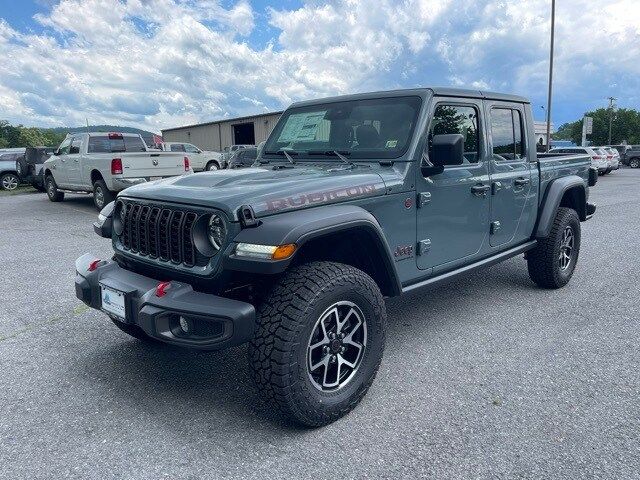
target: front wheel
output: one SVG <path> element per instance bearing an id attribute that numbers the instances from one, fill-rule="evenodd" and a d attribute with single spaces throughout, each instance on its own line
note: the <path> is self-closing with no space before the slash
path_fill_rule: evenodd
<path id="1" fill-rule="evenodd" d="M 45 180 L 45 186 L 48 197 L 50 201 L 55 202 L 61 202 L 64 198 L 64 192 L 58 191 L 56 183 L 52 175 L 48 175 Z"/>
<path id="2" fill-rule="evenodd" d="M 576 267 L 580 248 L 581 236 L 580 221 L 576 211 L 570 208 L 560 207 L 557 213 L 549 236 L 539 240 L 537 246 L 527 254 L 528 271 L 531 279 L 540 287 L 554 289 L 562 287 L 568 283 Z"/>
<path id="3" fill-rule="evenodd" d="M 386 312 L 383 297 L 376 283 L 364 272 L 344 264 L 325 262 L 313 262 L 293 268 L 276 284 L 259 309 L 255 336 L 248 348 L 253 377 L 264 396 L 286 416 L 299 424 L 310 427 L 317 427 L 331 423 L 351 411 L 364 396 L 375 377 L 383 355 L 385 339 Z"/>
<path id="4" fill-rule="evenodd" d="M 217 162 L 213 161 L 211 161 L 207 164 L 206 169 L 208 171 L 216 171 L 220 169 L 220 168 Z"/>
<path id="5" fill-rule="evenodd" d="M 3 190 L 11 191 L 16 190 L 20 182 L 19 178 L 16 174 L 12 173 L 4 173 L 0 178 L 0 185 Z"/>
<path id="6" fill-rule="evenodd" d="M 633 168 L 639 168 L 640 166 L 640 159 L 636 158 L 632 158 L 634 159 L 630 159 L 629 164 L 630 167 Z"/>

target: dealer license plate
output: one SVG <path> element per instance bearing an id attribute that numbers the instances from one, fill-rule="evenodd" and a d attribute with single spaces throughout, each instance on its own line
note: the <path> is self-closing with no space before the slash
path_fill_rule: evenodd
<path id="1" fill-rule="evenodd" d="M 126 320 L 125 294 L 117 290 L 101 285 L 101 289 L 102 309 L 107 312 L 123 320 Z"/>

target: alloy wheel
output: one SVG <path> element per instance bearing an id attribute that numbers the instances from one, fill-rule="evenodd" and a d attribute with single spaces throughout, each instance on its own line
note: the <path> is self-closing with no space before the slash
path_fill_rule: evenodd
<path id="1" fill-rule="evenodd" d="M 5 175 L 2 179 L 2 185 L 3 189 L 8 190 L 14 190 L 18 187 L 19 181 L 18 177 L 14 175 L 10 174 L 9 175 Z"/>
<path id="2" fill-rule="evenodd" d="M 568 225 L 564 229 L 561 241 L 559 257 L 559 265 L 561 270 L 563 271 L 567 269 L 571 263 L 572 255 L 574 247 L 574 235 L 572 227 Z"/>
<path id="3" fill-rule="evenodd" d="M 101 187 L 99 185 L 95 187 L 94 196 L 95 202 L 97 207 L 101 209 L 104 205 L 104 192 L 103 192 Z"/>
<path id="4" fill-rule="evenodd" d="M 342 388 L 351 381 L 359 368 L 367 345 L 367 324 L 363 313 L 357 305 L 348 301 L 339 301 L 329 307 L 318 319 L 312 330 L 307 349 L 307 367 L 310 380 L 317 389 L 324 392 L 334 391 Z"/>

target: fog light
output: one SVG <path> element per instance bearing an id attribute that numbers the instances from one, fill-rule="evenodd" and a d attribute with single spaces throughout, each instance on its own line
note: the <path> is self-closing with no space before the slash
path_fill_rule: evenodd
<path id="1" fill-rule="evenodd" d="M 184 317 L 181 316 L 179 319 L 179 324 L 182 331 L 182 333 L 187 335 L 191 333 L 191 325 L 189 321 Z"/>

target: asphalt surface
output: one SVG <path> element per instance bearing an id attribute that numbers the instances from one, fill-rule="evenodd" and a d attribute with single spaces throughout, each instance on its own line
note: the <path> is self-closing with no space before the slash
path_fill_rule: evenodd
<path id="1" fill-rule="evenodd" d="M 89 196 L 69 195 L 65 203 L 51 204 L 44 194 L 0 196 L 0 263 L 2 294 L 0 313 L 0 479 L 31 478 L 387 478 L 432 476 L 439 478 L 639 478 L 640 466 L 640 369 L 638 277 L 638 234 L 640 230 L 640 170 L 622 170 L 600 179 L 591 197 L 599 206 L 595 217 L 584 224 L 579 265 L 569 286 L 557 291 L 542 291 L 531 283 L 521 256 L 443 287 L 387 301 L 389 328 L 385 357 L 376 381 L 360 406 L 345 418 L 319 431 L 292 429 L 261 402 L 248 377 L 245 346 L 219 353 L 197 353 L 172 348 L 147 346 L 119 332 L 103 314 L 85 308 L 74 296 L 74 259 L 87 251 L 108 257 L 111 243 L 94 235 L 91 225 L 95 215 Z"/>

